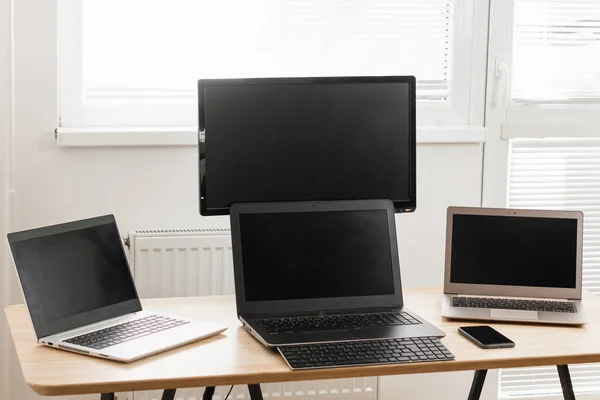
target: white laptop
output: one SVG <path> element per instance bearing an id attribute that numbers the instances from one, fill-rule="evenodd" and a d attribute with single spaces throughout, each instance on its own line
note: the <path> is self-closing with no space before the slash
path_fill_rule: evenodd
<path id="1" fill-rule="evenodd" d="M 442 315 L 448 318 L 484 320 L 534 322 L 578 325 L 586 323 L 582 302 L 582 261 L 583 213 L 578 211 L 560 211 L 458 207 L 449 207 L 447 211 L 446 254 Z"/>
<path id="2" fill-rule="evenodd" d="M 129 362 L 223 332 L 227 327 L 216 324 L 167 315 L 142 309 L 114 217 L 109 215 L 7 234 L 19 279 L 37 338 L 40 344 L 91 356 Z"/>

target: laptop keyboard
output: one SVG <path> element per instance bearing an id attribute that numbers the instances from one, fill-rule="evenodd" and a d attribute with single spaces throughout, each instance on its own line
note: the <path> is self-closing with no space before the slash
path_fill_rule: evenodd
<path id="1" fill-rule="evenodd" d="M 148 335 L 189 323 L 189 321 L 163 316 L 153 315 L 146 317 L 92 332 L 65 340 L 65 342 L 82 346 L 94 349 L 101 349 L 139 338 Z"/>
<path id="2" fill-rule="evenodd" d="M 278 347 L 279 351 L 286 360 L 292 369 L 302 369 L 325 368 L 366 365 L 373 364 L 389 364 L 453 360 L 454 356 L 436 337 L 423 337 L 420 338 L 384 339 L 298 345 Z"/>
<path id="3" fill-rule="evenodd" d="M 452 300 L 452 307 L 488 308 L 501 309 L 556 312 L 571 313 L 576 313 L 574 302 L 562 301 L 534 300 L 517 299 L 495 298 L 465 297 L 466 296 L 454 296 Z"/>
<path id="4" fill-rule="evenodd" d="M 407 312 L 393 312 L 391 313 L 375 313 L 344 315 L 321 316 L 309 317 L 277 318 L 254 320 L 258 325 L 270 334 L 320 330 L 361 328 L 400 325 L 417 325 L 422 323 Z"/>

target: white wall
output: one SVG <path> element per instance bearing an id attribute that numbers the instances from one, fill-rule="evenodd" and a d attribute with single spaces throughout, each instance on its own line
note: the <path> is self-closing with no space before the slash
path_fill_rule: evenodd
<path id="1" fill-rule="evenodd" d="M 39 60 L 53 60 L 56 53 L 55 33 L 47 30 L 47 20 L 55 17 L 55 3 L 51 1 L 20 0 L 15 3 L 15 115 L 15 192 L 13 211 L 4 218 L 12 217 L 12 229 L 21 229 L 108 213 L 115 213 L 123 235 L 133 229 L 183 227 L 227 227 L 229 219 L 222 217 L 200 218 L 198 211 L 197 178 L 197 154 L 194 148 L 57 148 L 53 136 L 57 121 L 56 66 Z M 441 285 L 443 275 L 445 210 L 448 205 L 479 205 L 481 196 L 482 146 L 478 144 L 424 144 L 418 146 L 418 205 L 416 213 L 397 215 L 397 221 L 403 282 L 406 287 Z M 402 390 L 404 399 L 424 399 L 419 383 L 431 387 L 428 382 L 432 375 L 381 379 L 381 400 L 398 398 L 397 392 Z M 471 373 L 445 374 L 436 384 L 438 391 L 432 397 L 449 398 L 450 388 L 455 387 L 456 398 L 465 398 L 469 388 Z M 32 399 L 32 391 L 24 386 L 18 366 L 13 365 L 9 398 Z M 4 28 L 4 9 L 0 8 L 0 40 Z M 0 187 L 4 187 L 2 178 L 6 175 L 0 166 Z M 1 129 L 0 140 L 6 140 L 8 133 Z M 8 6 L 11 0 L 0 0 L 0 7 Z M 0 105 L 7 101 L 0 89 Z M 464 383 L 464 388 L 454 385 L 457 380 Z M 18 24 L 24 18 L 28 19 L 27 24 Z M 0 128 L 5 127 L 0 118 Z"/>
<path id="2" fill-rule="evenodd" d="M 8 204 L 8 186 L 9 140 L 11 132 L 12 106 L 11 90 L 12 84 L 11 67 L 12 63 L 11 44 L 11 0 L 0 0 L 0 315 L 0 371 L 0 399 L 9 398 L 8 385 L 6 385 L 9 375 L 10 350 L 9 335 L 3 310 L 10 300 L 10 290 L 11 284 L 5 266 L 8 260 L 7 242 L 3 239 L 9 227 Z"/>
<path id="3" fill-rule="evenodd" d="M 482 144 L 423 144 L 417 146 L 417 210 L 413 213 L 396 215 L 397 228 L 403 285 L 407 287 L 439 286 L 443 283 L 446 213 L 446 208 L 450 205 L 478 206 L 480 202 L 482 163 Z"/>

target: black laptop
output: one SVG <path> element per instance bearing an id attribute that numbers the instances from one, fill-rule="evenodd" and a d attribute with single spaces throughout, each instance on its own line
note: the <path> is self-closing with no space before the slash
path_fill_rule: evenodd
<path id="1" fill-rule="evenodd" d="M 421 337 L 444 337 L 444 333 L 414 313 L 404 308 L 401 283 L 393 204 L 390 200 L 234 204 L 231 208 L 231 220 L 236 297 L 238 317 L 248 331 L 266 346 L 280 346 L 316 342 L 326 342 L 386 338 Z"/>

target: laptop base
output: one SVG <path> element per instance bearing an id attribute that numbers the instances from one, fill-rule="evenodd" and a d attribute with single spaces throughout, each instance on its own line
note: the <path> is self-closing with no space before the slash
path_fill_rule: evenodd
<path id="1" fill-rule="evenodd" d="M 261 328 L 255 321 L 262 318 L 260 316 L 240 317 L 242 324 L 247 331 L 264 345 L 268 347 L 275 347 L 304 344 L 330 342 L 355 341 L 370 339 L 390 339 L 401 338 L 434 337 L 440 338 L 445 336 L 444 332 L 416 314 L 403 308 L 402 311 L 407 312 L 420 322 L 419 324 L 357 328 L 305 331 L 272 334 Z"/>
<path id="2" fill-rule="evenodd" d="M 442 306 L 442 316 L 449 319 L 472 320 L 500 321 L 507 322 L 520 322 L 546 324 L 582 325 L 588 322 L 581 301 L 574 301 L 577 311 L 576 313 L 513 310 L 481 308 L 455 307 L 451 306 L 453 294 L 446 294 L 443 299 Z"/>
<path id="3" fill-rule="evenodd" d="M 80 354 L 127 363 L 194 342 L 220 333 L 226 330 L 226 326 L 222 326 L 214 323 L 191 320 L 185 324 L 169 329 L 139 337 L 132 340 L 100 349 L 96 349 L 67 342 L 71 338 L 83 334 L 143 318 L 147 316 L 156 315 L 168 317 L 167 315 L 148 311 L 143 311 L 69 331 L 39 339 L 40 344 Z"/>

